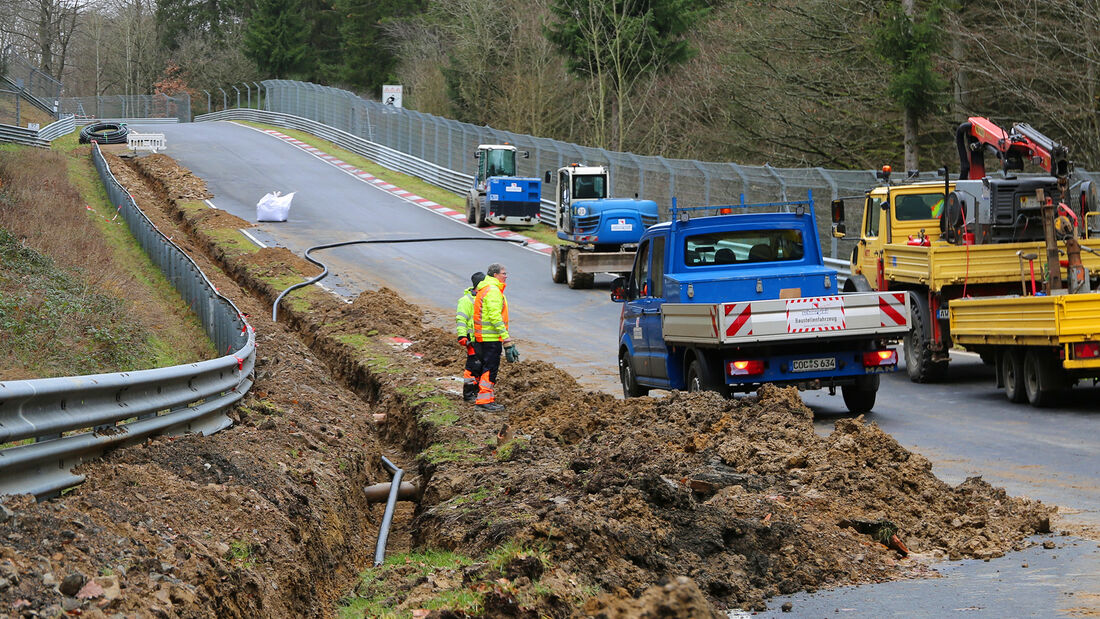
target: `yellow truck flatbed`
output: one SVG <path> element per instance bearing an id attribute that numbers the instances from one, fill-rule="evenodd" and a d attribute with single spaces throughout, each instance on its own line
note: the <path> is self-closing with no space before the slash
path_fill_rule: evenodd
<path id="1" fill-rule="evenodd" d="M 1077 382 L 1090 381 L 1095 384 L 1100 378 L 1100 292 L 1075 294 L 1057 294 L 1049 296 L 1000 296 L 953 299 L 948 306 L 951 333 L 954 341 L 994 361 L 997 369 L 997 385 L 1004 388 L 1007 397 L 1014 402 L 1028 401 L 1037 406 L 1047 406 L 1057 403 L 1061 393 Z"/>
<path id="2" fill-rule="evenodd" d="M 891 243 L 883 245 L 884 262 L 883 267 L 885 279 L 892 283 L 905 283 L 926 286 L 932 290 L 940 290 L 945 286 L 967 284 L 971 285 L 992 284 L 1019 281 L 1021 277 L 1021 263 L 1017 252 L 1037 254 L 1034 264 L 1036 276 L 1041 280 L 1046 261 L 1045 245 L 1041 242 L 1026 242 L 982 245 L 953 245 L 937 239 L 929 246 L 920 246 Z M 1082 251 L 1082 263 L 1094 277 L 1100 276 L 1100 256 Z M 1030 267 L 1025 260 L 1022 267 L 1026 272 Z M 1059 242 L 1059 247 L 1064 253 L 1066 244 Z M 867 273 L 868 279 L 874 275 Z"/>

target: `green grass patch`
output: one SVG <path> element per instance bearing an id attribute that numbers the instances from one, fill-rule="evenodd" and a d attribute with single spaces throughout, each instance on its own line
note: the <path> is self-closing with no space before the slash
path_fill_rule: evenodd
<path id="1" fill-rule="evenodd" d="M 533 546 L 514 540 L 509 540 L 487 553 L 485 561 L 493 568 L 503 573 L 506 566 L 514 560 L 532 557 L 537 558 L 545 570 L 553 566 L 547 549 L 540 545 Z"/>
<path id="2" fill-rule="evenodd" d="M 239 230 L 230 228 L 216 228 L 204 230 L 205 235 L 222 250 L 227 257 L 234 258 L 259 252 L 261 248 L 254 243 L 245 238 Z"/>
<path id="3" fill-rule="evenodd" d="M 498 462 L 503 462 L 509 461 L 527 449 L 529 444 L 529 440 L 521 437 L 515 437 L 507 441 L 497 447 L 495 456 Z"/>
<path id="4" fill-rule="evenodd" d="M 358 333 L 342 333 L 336 335 L 335 339 L 340 342 L 356 349 L 362 349 L 367 347 L 370 340 L 368 336 Z"/>
<path id="5" fill-rule="evenodd" d="M 254 547 L 251 543 L 241 540 L 234 540 L 229 545 L 229 549 L 226 554 L 225 559 L 240 569 L 249 569 L 255 566 L 254 555 Z"/>
<path id="6" fill-rule="evenodd" d="M 430 446 L 419 454 L 422 457 L 432 464 L 437 464 L 451 462 L 479 462 L 484 460 L 473 453 L 479 448 L 475 445 L 466 441 L 457 441 L 448 443 L 437 443 Z"/>

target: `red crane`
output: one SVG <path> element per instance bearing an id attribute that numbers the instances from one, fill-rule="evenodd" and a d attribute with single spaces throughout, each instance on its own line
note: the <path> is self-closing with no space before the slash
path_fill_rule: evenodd
<path id="1" fill-rule="evenodd" d="M 1004 172 L 1023 170 L 1024 161 L 1029 161 L 1051 174 L 1061 178 L 1067 176 L 1069 171 L 1068 148 L 1050 139 L 1026 123 L 1014 124 L 1011 131 L 1006 131 L 985 117 L 971 117 L 956 129 L 956 143 L 960 158 L 960 179 L 979 180 L 986 175 L 984 159 L 987 151 L 1001 159 Z"/>

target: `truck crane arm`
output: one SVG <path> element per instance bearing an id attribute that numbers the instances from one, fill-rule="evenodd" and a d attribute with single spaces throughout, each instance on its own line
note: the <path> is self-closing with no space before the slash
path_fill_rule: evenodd
<path id="1" fill-rule="evenodd" d="M 956 129 L 956 143 L 960 158 L 960 179 L 979 180 L 986 175 L 984 161 L 985 151 L 990 151 L 1002 160 L 1004 171 L 1022 170 L 1025 160 L 1033 163 L 1054 176 L 1065 177 L 1069 172 L 1068 148 L 1050 139 L 1026 123 L 1014 124 L 1011 131 L 1007 132 L 985 117 L 971 117 Z"/>

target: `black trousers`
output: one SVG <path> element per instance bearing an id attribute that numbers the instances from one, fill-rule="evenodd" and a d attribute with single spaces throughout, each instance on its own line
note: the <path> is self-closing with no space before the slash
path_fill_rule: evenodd
<path id="1" fill-rule="evenodd" d="M 482 373 L 488 372 L 490 382 L 495 384 L 500 363 L 501 355 L 503 351 L 503 344 L 499 341 L 476 342 L 475 347 L 479 354 Z"/>

